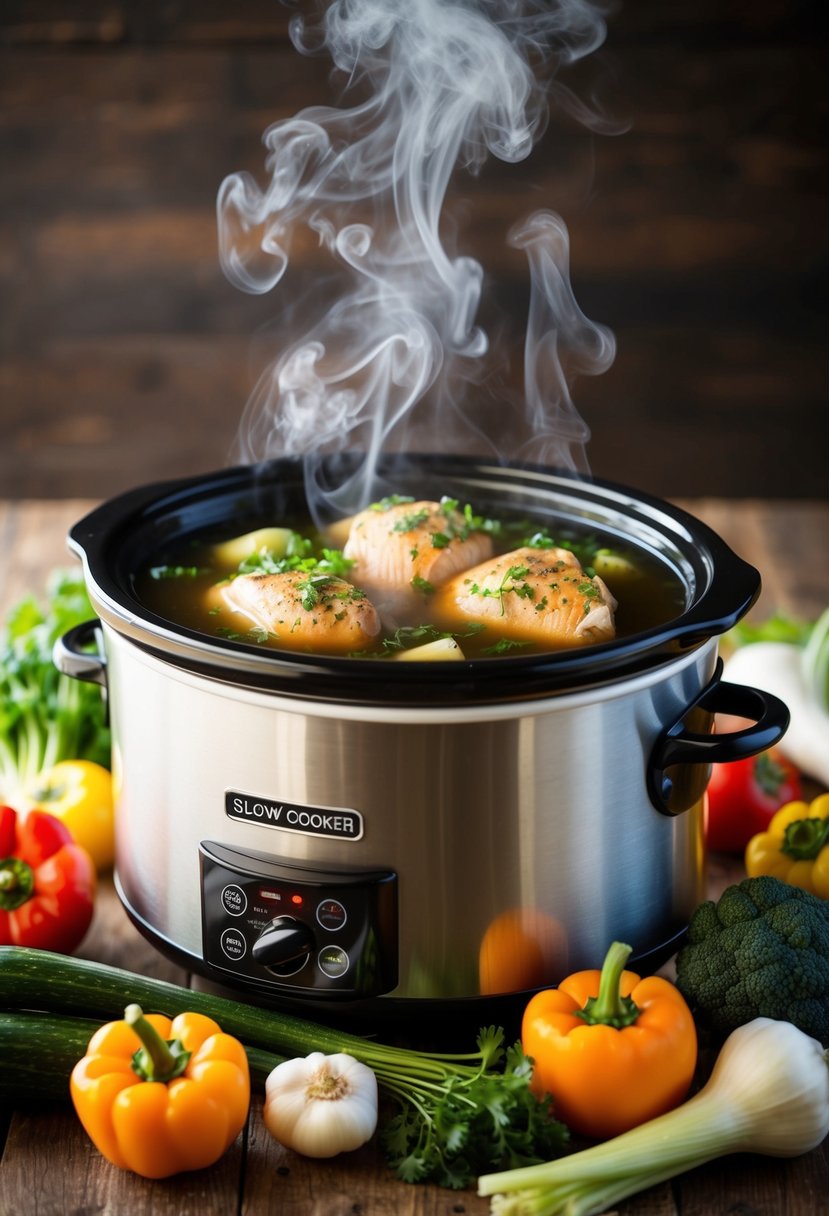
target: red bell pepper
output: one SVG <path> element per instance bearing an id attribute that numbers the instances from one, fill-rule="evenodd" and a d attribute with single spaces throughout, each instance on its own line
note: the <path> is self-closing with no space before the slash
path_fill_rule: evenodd
<path id="1" fill-rule="evenodd" d="M 69 953 L 81 942 L 92 920 L 96 882 L 95 868 L 87 851 L 74 843 L 70 832 L 56 817 L 42 811 L 32 810 L 24 818 L 9 806 L 0 806 L 0 944 L 24 946 Z"/>
<path id="2" fill-rule="evenodd" d="M 714 765 L 707 791 L 706 843 L 714 851 L 741 853 L 754 835 L 766 831 L 773 816 L 784 804 L 801 799 L 801 785 L 799 771 L 777 748 L 773 747 L 758 755 L 733 762 Z"/>

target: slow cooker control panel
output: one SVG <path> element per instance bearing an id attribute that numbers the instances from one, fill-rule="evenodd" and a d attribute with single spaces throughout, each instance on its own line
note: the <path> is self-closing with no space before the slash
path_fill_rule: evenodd
<path id="1" fill-rule="evenodd" d="M 390 992 L 398 983 L 397 920 L 397 876 L 393 871 L 308 867 L 275 859 L 269 855 L 202 840 L 201 847 L 203 958 L 212 968 L 240 979 L 288 991 L 355 999 Z"/>

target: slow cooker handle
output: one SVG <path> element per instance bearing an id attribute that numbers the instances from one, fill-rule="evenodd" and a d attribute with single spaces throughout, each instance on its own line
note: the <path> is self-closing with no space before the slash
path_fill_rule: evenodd
<path id="1" fill-rule="evenodd" d="M 720 681 L 719 676 L 723 666 L 720 660 L 713 680 L 674 725 L 661 733 L 653 750 L 648 770 L 648 791 L 654 806 L 662 813 L 673 816 L 688 810 L 702 795 L 709 779 L 711 764 L 737 761 L 760 753 L 778 742 L 788 727 L 790 716 L 787 706 L 773 694 L 751 687 Z M 752 720 L 752 725 L 726 734 L 701 733 L 689 728 L 700 716 L 724 714 Z M 689 770 L 677 766 L 708 766 Z"/>
<path id="2" fill-rule="evenodd" d="M 73 627 L 65 633 L 54 643 L 52 655 L 54 664 L 61 673 L 75 679 L 100 684 L 105 691 L 107 687 L 106 658 L 103 652 L 103 645 L 100 622 L 96 617 Z M 95 649 L 89 650 L 92 645 Z"/>

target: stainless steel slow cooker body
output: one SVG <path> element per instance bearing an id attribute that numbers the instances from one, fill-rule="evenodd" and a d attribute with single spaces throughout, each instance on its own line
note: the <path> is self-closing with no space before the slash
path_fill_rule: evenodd
<path id="1" fill-rule="evenodd" d="M 228 534 L 295 515 L 304 498 L 301 465 L 287 460 L 134 491 L 99 507 L 71 530 L 70 545 L 83 561 L 87 586 L 100 620 L 66 637 L 55 653 L 62 670 L 106 684 L 111 714 L 117 804 L 116 881 L 127 912 L 156 944 L 202 974 L 274 1000 L 363 1006 L 435 999 L 464 1001 L 553 982 L 570 969 L 596 965 L 612 938 L 629 941 L 641 966 L 670 954 L 703 890 L 702 798 L 711 762 L 752 754 L 779 738 L 788 722 L 785 706 L 758 691 L 719 681 L 716 638 L 745 612 L 759 591 L 759 576 L 702 523 L 666 504 L 605 483 L 581 481 L 548 470 L 431 456 L 389 458 L 384 473 L 395 492 L 469 499 L 479 511 L 520 511 L 558 531 L 575 524 L 645 549 L 679 577 L 686 592 L 686 610 L 664 626 L 608 644 L 560 654 L 445 664 L 406 664 L 288 654 L 194 634 L 148 612 L 134 593 L 134 573 L 169 542 L 214 526 Z M 713 713 L 740 712 L 756 724 L 732 735 L 712 736 Z"/>

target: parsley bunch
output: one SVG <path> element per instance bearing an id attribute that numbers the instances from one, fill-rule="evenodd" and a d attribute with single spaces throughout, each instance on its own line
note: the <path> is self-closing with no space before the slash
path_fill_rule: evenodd
<path id="1" fill-rule="evenodd" d="M 518 1043 L 503 1053 L 503 1029 L 490 1027 L 481 1031 L 477 1041 L 478 1051 L 467 1056 L 447 1057 L 390 1049 L 372 1043 L 363 1058 L 374 1069 L 380 1085 L 400 1102 L 400 1110 L 388 1123 L 380 1136 L 388 1159 L 400 1178 L 410 1183 L 432 1181 L 446 1187 L 462 1188 L 471 1184 L 481 1172 L 490 1170 L 493 1162 L 512 1162 L 514 1167 L 544 1160 L 562 1150 L 568 1138 L 567 1128 L 552 1118 L 550 1099 L 538 1100 L 530 1090 L 531 1064 Z M 389 1050 L 394 1051 L 394 1060 L 384 1058 Z"/>

